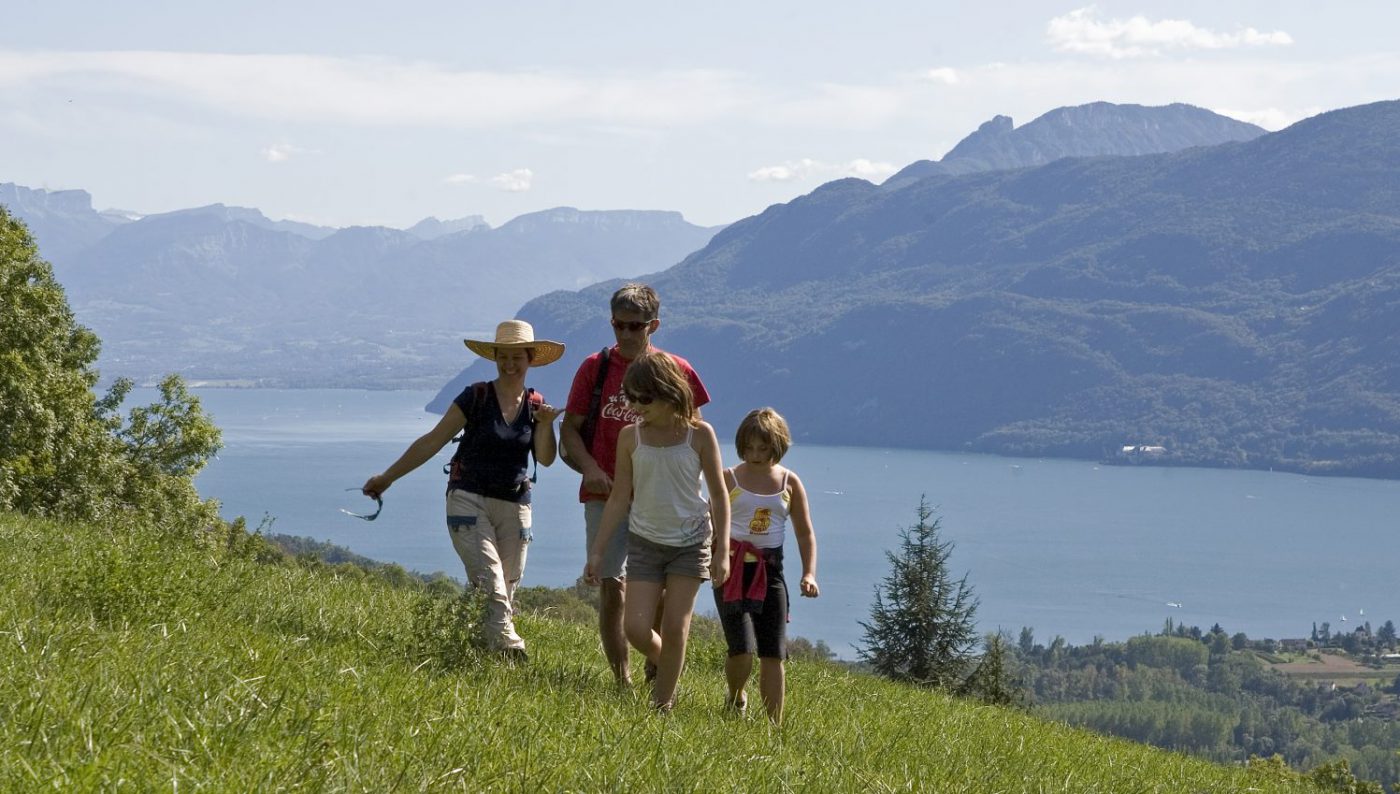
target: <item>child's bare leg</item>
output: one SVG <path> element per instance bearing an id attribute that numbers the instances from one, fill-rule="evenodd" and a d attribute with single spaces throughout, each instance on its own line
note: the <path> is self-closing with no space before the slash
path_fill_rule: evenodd
<path id="1" fill-rule="evenodd" d="M 703 580 L 697 577 L 678 575 L 668 575 L 665 589 L 661 631 L 661 644 L 657 675 L 653 688 L 652 705 L 661 708 L 669 708 L 673 703 L 678 682 L 683 666 L 688 634 L 696 596 Z"/>
<path id="2" fill-rule="evenodd" d="M 662 593 L 662 584 L 653 582 L 629 581 L 627 587 L 627 595 L 624 601 L 623 627 L 628 641 L 650 661 L 658 663 L 661 653 L 661 636 L 652 629 Z"/>
<path id="3" fill-rule="evenodd" d="M 772 657 L 760 657 L 760 693 L 770 720 L 776 725 L 781 725 L 784 704 L 785 690 L 785 671 L 783 659 Z"/>
<path id="4" fill-rule="evenodd" d="M 747 682 L 751 674 L 753 659 L 753 654 L 741 654 L 728 656 L 725 663 L 725 670 L 728 693 L 727 703 L 737 706 L 743 697 L 743 693 Z"/>

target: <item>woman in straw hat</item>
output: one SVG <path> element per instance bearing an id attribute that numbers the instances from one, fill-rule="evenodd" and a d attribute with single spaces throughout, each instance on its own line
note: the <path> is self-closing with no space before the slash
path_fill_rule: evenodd
<path id="1" fill-rule="evenodd" d="M 512 597 L 524 571 L 531 524 L 529 458 L 532 453 L 539 465 L 550 466 L 556 458 L 557 444 L 553 422 L 560 412 L 524 385 L 528 369 L 558 361 L 565 349 L 559 342 L 535 339 L 532 325 L 519 319 L 499 323 L 494 341 L 463 340 L 471 351 L 496 363 L 497 377 L 492 381 L 473 384 L 458 395 L 437 425 L 415 441 L 386 471 L 368 478 L 361 492 L 376 499 L 396 481 L 433 457 L 460 431 L 464 435 L 452 463 L 447 495 L 447 524 L 453 545 L 464 565 L 469 583 L 486 594 L 489 603 L 483 631 L 488 646 L 519 662 L 526 659 L 524 643 L 513 625 Z"/>

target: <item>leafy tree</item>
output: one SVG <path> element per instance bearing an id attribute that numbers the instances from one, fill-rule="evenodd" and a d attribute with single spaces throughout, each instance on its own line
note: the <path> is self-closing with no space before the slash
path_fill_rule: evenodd
<path id="1" fill-rule="evenodd" d="M 977 601 L 965 577 L 953 579 L 947 567 L 953 543 L 939 539 L 940 521 L 934 518 L 925 498 L 920 499 L 917 525 L 900 531 L 899 553 L 885 552 L 892 570 L 876 588 L 870 623 L 863 622 L 864 646 L 858 649 L 860 657 L 871 664 L 877 673 L 895 680 L 953 691 L 964 677 L 976 639 L 974 619 Z"/>
<path id="2" fill-rule="evenodd" d="M 1210 654 L 1214 656 L 1221 657 L 1225 656 L 1231 650 L 1231 643 L 1229 637 L 1222 631 L 1220 632 L 1212 632 L 1209 636 L 1209 644 Z"/>
<path id="3" fill-rule="evenodd" d="M 1397 634 L 1395 625 L 1392 620 L 1388 620 L 1376 631 L 1376 638 L 1380 644 L 1386 647 L 1393 647 L 1397 639 Z"/>
<path id="4" fill-rule="evenodd" d="M 100 349 L 96 335 L 77 323 L 50 265 L 41 258 L 27 229 L 0 206 L 0 509 L 90 521 L 107 520 L 120 513 L 187 525 L 217 525 L 216 504 L 200 500 L 191 479 L 220 446 L 219 433 L 176 375 L 161 383 L 161 402 L 133 410 L 125 421 L 117 412 L 132 384 L 122 379 L 99 401 L 93 392 L 99 376 L 93 365 Z"/>
<path id="5" fill-rule="evenodd" d="M 1027 626 L 1023 626 L 1020 631 L 1018 642 L 1019 649 L 1022 655 L 1027 657 L 1031 656 L 1035 649 L 1034 634 L 1033 629 Z"/>

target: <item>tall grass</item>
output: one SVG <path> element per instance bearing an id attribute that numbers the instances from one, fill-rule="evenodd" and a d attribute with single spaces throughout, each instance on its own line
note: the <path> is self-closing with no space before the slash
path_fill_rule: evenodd
<path id="1" fill-rule="evenodd" d="M 891 684 L 818 662 L 791 662 L 786 726 L 775 730 L 760 713 L 736 718 L 723 712 L 723 645 L 713 636 L 696 636 L 675 709 L 669 716 L 650 712 L 645 691 L 617 692 L 605 667 L 593 626 L 532 614 L 519 619 L 532 659 L 521 667 L 476 652 L 458 626 L 471 618 L 468 601 L 344 570 L 259 560 L 238 542 L 178 540 L 143 527 L 90 527 L 0 516 L 0 790 L 156 790 L 778 791 L 1119 792 L 1311 791 L 1286 772 L 1230 768 L 1072 729 L 1007 709 L 981 706 Z"/>

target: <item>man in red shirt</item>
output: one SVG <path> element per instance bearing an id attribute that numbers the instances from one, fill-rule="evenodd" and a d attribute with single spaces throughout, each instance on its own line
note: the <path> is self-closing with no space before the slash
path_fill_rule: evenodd
<path id="1" fill-rule="evenodd" d="M 609 360 L 597 410 L 591 444 L 585 444 L 582 431 L 589 414 L 602 356 L 595 352 L 581 364 L 573 381 L 559 435 L 568 463 L 581 473 L 580 501 L 584 504 L 586 528 L 586 550 L 591 547 L 601 524 L 603 508 L 612 485 L 619 431 L 637 419 L 625 399 L 622 384 L 624 372 L 634 358 L 651 348 L 650 338 L 659 326 L 659 297 L 650 286 L 629 282 L 611 296 L 611 322 L 617 343 L 609 350 Z M 614 532 L 599 572 L 601 583 L 599 628 L 606 658 L 620 684 L 630 684 L 629 650 L 623 629 L 627 532 Z M 671 354 L 689 381 L 697 408 L 709 402 L 709 394 L 693 369 L 685 359 Z"/>

